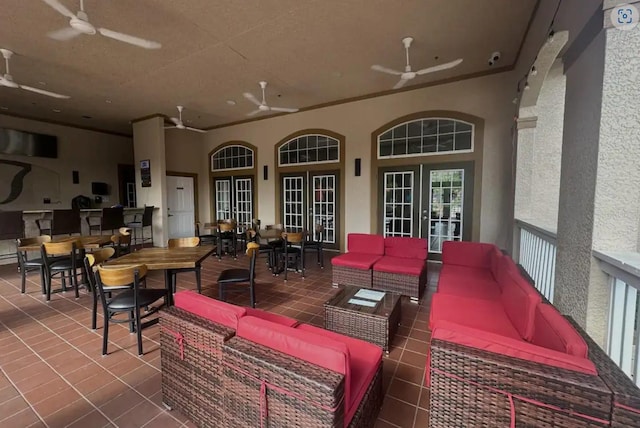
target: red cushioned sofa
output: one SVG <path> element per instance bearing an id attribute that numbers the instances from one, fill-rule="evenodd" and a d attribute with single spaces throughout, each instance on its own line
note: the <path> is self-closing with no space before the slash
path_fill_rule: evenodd
<path id="1" fill-rule="evenodd" d="M 470 426 L 547 426 L 559 427 L 616 425 L 612 412 L 614 402 L 612 390 L 599 374 L 600 369 L 590 357 L 590 350 L 581 331 L 551 305 L 544 302 L 539 294 L 520 272 L 510 257 L 491 244 L 463 242 L 445 242 L 443 246 L 442 267 L 437 293 L 433 296 L 430 315 L 431 345 L 427 361 L 426 378 L 431 387 L 430 404 L 430 427 Z"/>
<path id="2" fill-rule="evenodd" d="M 409 296 L 415 300 L 420 298 L 427 282 L 427 243 L 425 239 L 406 237 L 384 237 L 380 235 L 351 233 L 348 237 L 347 253 L 332 258 L 333 276 L 333 285 L 352 285 L 388 291 Z"/>
<path id="3" fill-rule="evenodd" d="M 175 306 L 161 311 L 161 357 L 163 401 L 168 407 L 180 410 L 197 425 L 203 427 L 274 426 L 308 427 L 367 427 L 373 425 L 382 401 L 382 350 L 375 345 L 298 322 L 290 318 L 255 309 L 240 307 L 209 298 L 190 291 L 175 294 Z"/>

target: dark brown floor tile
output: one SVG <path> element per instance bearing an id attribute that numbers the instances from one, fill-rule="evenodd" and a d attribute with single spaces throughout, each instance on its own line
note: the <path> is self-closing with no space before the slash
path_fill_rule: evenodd
<path id="1" fill-rule="evenodd" d="M 99 411 L 95 410 L 72 422 L 67 428 L 77 428 L 98 427 L 102 427 L 109 423 L 109 422 Z"/>
<path id="2" fill-rule="evenodd" d="M 413 427 L 413 424 L 417 408 L 401 401 L 386 395 L 379 416 L 379 418 L 401 427 Z"/>
<path id="3" fill-rule="evenodd" d="M 1 404 L 9 400 L 18 396 L 19 396 L 19 393 L 12 385 L 8 384 L 8 385 L 0 389 L 0 404 Z"/>
<path id="4" fill-rule="evenodd" d="M 419 407 L 427 410 L 429 409 L 429 405 L 430 391 L 428 388 L 422 388 L 420 397 L 419 406 Z"/>
<path id="5" fill-rule="evenodd" d="M 143 427 L 147 428 L 177 428 L 182 426 L 183 422 L 177 420 L 168 412 L 162 412 Z"/>
<path id="6" fill-rule="evenodd" d="M 417 385 L 421 385 L 423 381 L 424 375 L 424 367 L 421 368 L 408 365 L 401 362 L 398 365 L 395 375 L 397 378 Z"/>
<path id="7" fill-rule="evenodd" d="M 143 402 L 144 398 L 136 391 L 132 389 L 128 389 L 103 405 L 99 407 L 104 414 L 111 419 L 114 420 Z"/>
<path id="8" fill-rule="evenodd" d="M 429 414 L 428 410 L 418 409 L 416 416 L 415 422 L 414 426 L 419 427 L 427 427 L 429 422 Z"/>
<path id="9" fill-rule="evenodd" d="M 94 411 L 96 409 L 84 399 L 80 399 L 75 401 L 70 402 L 52 414 L 42 417 L 49 427 L 65 427 L 82 417 Z"/>
<path id="10" fill-rule="evenodd" d="M 26 401 L 20 396 L 15 397 L 0 404 L 0 415 L 3 415 L 3 417 L 8 417 L 20 412 L 29 407 Z"/>
<path id="11" fill-rule="evenodd" d="M 140 427 L 152 420 L 164 411 L 154 404 L 147 401 L 145 401 L 140 404 L 113 421 L 121 428 L 135 428 Z"/>
<path id="12" fill-rule="evenodd" d="M 410 338 L 408 338 L 406 343 L 405 345 L 405 349 L 422 354 L 426 356 L 429 346 L 428 342 L 417 340 Z"/>
<path id="13" fill-rule="evenodd" d="M 27 427 L 40 421 L 40 420 L 36 413 L 32 409 L 28 407 L 19 412 L 11 414 L 0 413 L 0 426 L 7 427 Z"/>
<path id="14" fill-rule="evenodd" d="M 392 382 L 387 392 L 387 396 L 390 396 L 408 403 L 412 405 L 417 406 L 419 400 L 419 396 L 421 388 L 420 386 L 409 383 L 396 378 Z"/>
<path id="15" fill-rule="evenodd" d="M 61 391 L 52 395 L 37 403 L 33 404 L 35 410 L 43 419 L 61 409 L 69 404 L 81 399 L 80 395 L 69 386 Z"/>

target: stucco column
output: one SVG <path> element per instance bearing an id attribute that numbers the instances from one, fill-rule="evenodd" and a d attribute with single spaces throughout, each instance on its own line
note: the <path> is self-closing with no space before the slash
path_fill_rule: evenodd
<path id="1" fill-rule="evenodd" d="M 154 213 L 153 220 L 153 227 L 154 245 L 166 247 L 168 240 L 168 226 L 166 186 L 166 167 L 164 122 L 163 117 L 158 116 L 133 123 L 133 131 L 134 153 L 136 172 L 136 194 L 138 207 L 148 206 L 152 205 L 158 208 Z M 141 161 L 149 161 L 151 174 L 151 186 L 142 188 L 141 174 Z"/>

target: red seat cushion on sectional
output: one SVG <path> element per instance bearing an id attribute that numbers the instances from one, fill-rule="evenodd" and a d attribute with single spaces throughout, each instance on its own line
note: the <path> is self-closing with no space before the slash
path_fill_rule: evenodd
<path id="1" fill-rule="evenodd" d="M 516 340 L 478 329 L 446 322 L 437 323 L 432 332 L 432 339 L 439 339 L 454 343 L 529 361 L 540 363 L 593 375 L 597 375 L 597 370 L 594 364 L 587 358 L 579 357 L 532 344 L 521 340 Z"/>
<path id="2" fill-rule="evenodd" d="M 500 301 L 493 301 L 477 299 L 473 299 L 460 296 L 437 293 L 432 298 L 430 317 L 430 329 L 433 330 L 436 325 L 443 320 L 464 326 L 472 327 L 515 339 L 522 340 L 521 336 L 513 325 L 506 313 Z"/>
<path id="3" fill-rule="evenodd" d="M 285 326 L 251 316 L 245 316 L 239 320 L 236 336 L 275 350 L 310 363 L 345 375 L 345 403 L 350 401 L 351 367 L 349 347 L 344 343 L 323 335 L 319 335 L 311 332 Z M 349 421 L 345 420 L 345 427 Z"/>
<path id="4" fill-rule="evenodd" d="M 384 239 L 384 255 L 394 257 L 426 260 L 428 255 L 427 248 L 427 239 L 408 237 L 388 237 Z"/>
<path id="5" fill-rule="evenodd" d="M 579 357 L 588 358 L 588 346 L 582 337 L 573 327 L 553 306 L 545 304 L 539 304 L 536 308 L 534 323 L 534 329 L 531 343 L 540 346 Z"/>
<path id="6" fill-rule="evenodd" d="M 539 293 L 518 273 L 508 272 L 504 277 L 500 274 L 501 301 L 504 310 L 522 338 L 529 340 L 533 337 L 535 309 L 542 302 Z"/>
<path id="7" fill-rule="evenodd" d="M 491 244 L 473 242 L 459 241 L 444 241 L 442 247 L 442 260 L 443 264 L 450 264 L 490 269 L 491 265 L 491 254 L 495 248 L 495 245 Z"/>
<path id="8" fill-rule="evenodd" d="M 500 288 L 497 282 L 493 277 L 490 271 L 486 269 L 456 265 L 442 265 L 438 281 L 437 293 L 451 294 L 471 298 L 475 298 L 489 300 L 499 300 L 501 293 Z"/>
<path id="9" fill-rule="evenodd" d="M 259 318 L 290 327 L 296 327 L 299 323 L 298 321 L 292 318 L 265 311 L 248 307 L 245 308 L 247 316 L 251 316 Z"/>
<path id="10" fill-rule="evenodd" d="M 214 322 L 221 324 L 230 328 L 236 329 L 238 324 L 238 320 L 246 315 L 246 309 L 242 307 L 237 306 L 204 296 L 193 291 L 189 290 L 179 292 L 174 295 L 174 301 L 176 307 L 195 314 Z"/>
<path id="11" fill-rule="evenodd" d="M 384 237 L 380 235 L 354 233 L 350 233 L 348 236 L 348 243 L 347 248 L 349 253 L 353 252 L 356 253 L 377 255 L 382 256 L 384 253 Z"/>
<path id="12" fill-rule="evenodd" d="M 386 255 L 378 260 L 373 266 L 374 271 L 409 275 L 416 276 L 420 276 L 421 273 L 425 266 L 425 261 L 421 259 L 411 259 L 387 256 Z"/>
<path id="13" fill-rule="evenodd" d="M 370 343 L 306 324 L 301 324 L 296 328 L 299 330 L 316 334 L 344 343 L 349 349 L 351 367 L 350 398 L 348 404 L 345 409 L 345 421 L 351 421 L 369 385 L 375 374 L 382 359 L 382 349 Z"/>
<path id="14" fill-rule="evenodd" d="M 366 270 L 371 269 L 371 267 L 383 256 L 379 255 L 366 254 L 358 253 L 353 253 L 349 252 L 349 253 L 344 254 L 331 258 L 332 265 L 348 267 L 356 269 Z"/>

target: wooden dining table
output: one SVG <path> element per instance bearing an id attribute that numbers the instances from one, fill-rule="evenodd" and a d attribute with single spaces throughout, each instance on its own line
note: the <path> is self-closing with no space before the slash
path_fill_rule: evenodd
<path id="1" fill-rule="evenodd" d="M 57 243 L 60 242 L 66 242 L 74 240 L 80 243 L 82 248 L 87 249 L 97 249 L 109 244 L 111 244 L 111 235 L 86 235 L 84 236 L 70 236 L 53 238 L 51 242 Z M 18 251 L 24 251 L 29 252 L 36 251 L 40 251 L 41 247 L 41 244 L 33 244 L 29 245 L 25 245 L 18 247 Z"/>
<path id="2" fill-rule="evenodd" d="M 167 291 L 167 305 L 173 305 L 173 295 L 172 291 L 173 287 L 170 271 L 177 269 L 183 269 L 194 268 L 201 264 L 203 260 L 208 257 L 216 251 L 216 247 L 211 245 L 203 245 L 201 246 L 186 248 L 144 248 L 126 255 L 110 260 L 103 265 L 106 267 L 118 267 L 136 265 L 142 264 L 146 265 L 148 270 L 164 270 L 165 284 Z"/>

